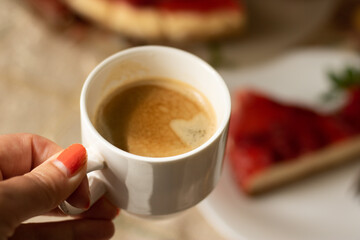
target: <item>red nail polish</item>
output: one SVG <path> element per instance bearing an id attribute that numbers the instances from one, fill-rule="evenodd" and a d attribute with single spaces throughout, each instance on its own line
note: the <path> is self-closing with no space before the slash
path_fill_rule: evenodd
<path id="1" fill-rule="evenodd" d="M 58 156 L 57 160 L 63 163 L 63 164 L 68 170 L 70 176 L 74 175 L 81 167 L 85 164 L 87 155 L 86 150 L 81 144 L 73 144 L 67 148 Z"/>

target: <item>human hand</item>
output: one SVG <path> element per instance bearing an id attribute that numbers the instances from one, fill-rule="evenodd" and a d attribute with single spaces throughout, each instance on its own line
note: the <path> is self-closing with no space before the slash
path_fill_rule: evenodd
<path id="1" fill-rule="evenodd" d="M 28 134 L 14 134 L 10 135 L 0 135 L 0 240 L 5 239 L 49 239 L 60 240 L 74 239 L 78 240 L 85 239 L 108 239 L 114 234 L 114 227 L 111 221 L 120 211 L 103 197 L 85 212 L 71 220 L 59 222 L 22 224 L 22 222 L 32 217 L 45 214 L 65 216 L 57 207 L 62 201 L 66 200 L 72 205 L 79 208 L 87 209 L 90 204 L 88 181 L 86 175 L 86 150 L 79 144 L 73 145 L 63 151 L 59 146 L 47 139 L 36 135 Z"/>

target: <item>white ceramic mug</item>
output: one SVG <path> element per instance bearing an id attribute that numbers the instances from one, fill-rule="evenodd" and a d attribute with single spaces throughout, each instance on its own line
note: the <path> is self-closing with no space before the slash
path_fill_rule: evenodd
<path id="1" fill-rule="evenodd" d="M 98 65 L 89 75 L 83 87 L 80 101 L 82 140 L 88 152 L 88 173 L 92 204 L 104 194 L 118 207 L 134 214 L 147 216 L 166 215 L 190 208 L 205 198 L 215 187 L 220 177 L 225 149 L 231 105 L 229 92 L 226 85 L 221 77 L 214 69 L 201 59 L 187 52 L 173 48 L 157 46 L 145 46 L 124 50 L 108 58 Z M 120 85 L 150 77 L 159 77 L 172 79 L 184 82 L 193 86 L 207 97 L 214 109 L 216 117 L 216 130 L 210 139 L 196 149 L 176 156 L 157 158 L 138 156 L 119 149 L 103 138 L 94 127 L 94 116 L 101 101 L 111 92 Z M 82 212 L 65 202 L 59 206 L 65 212 L 71 214 Z"/>

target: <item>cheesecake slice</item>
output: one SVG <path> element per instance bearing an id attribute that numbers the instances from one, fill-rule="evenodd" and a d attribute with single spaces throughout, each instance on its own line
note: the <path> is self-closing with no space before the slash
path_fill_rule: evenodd
<path id="1" fill-rule="evenodd" d="M 330 167 L 341 164 L 360 157 L 360 88 L 350 90 L 347 103 L 339 110 L 330 114 L 320 114 L 313 110 L 302 107 L 282 103 L 271 99 L 262 93 L 251 91 L 238 91 L 236 98 L 230 125 L 228 148 L 228 155 L 236 182 L 243 191 L 249 194 L 260 193 Z"/>
<path id="2" fill-rule="evenodd" d="M 72 9 L 95 22 L 132 38 L 147 41 L 161 41 L 166 40 L 176 42 L 180 42 L 196 40 L 208 40 L 228 35 L 232 35 L 236 34 L 242 30 L 245 24 L 244 6 L 237 0 L 64 0 Z"/>

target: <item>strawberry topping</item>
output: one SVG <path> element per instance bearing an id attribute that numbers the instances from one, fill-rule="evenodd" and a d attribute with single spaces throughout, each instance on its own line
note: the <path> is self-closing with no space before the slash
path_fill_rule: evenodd
<path id="1" fill-rule="evenodd" d="M 315 151 L 328 145 L 351 137 L 360 133 L 360 88 L 350 90 L 348 102 L 343 108 L 335 113 L 324 115 L 303 107 L 288 105 L 272 100 L 264 95 L 254 91 L 241 91 L 237 93 L 236 100 L 237 107 L 233 108 L 233 113 L 230 121 L 229 146 L 228 155 L 237 181 L 241 187 L 245 190 L 248 182 L 256 174 L 277 163 L 294 160 L 301 155 Z"/>

